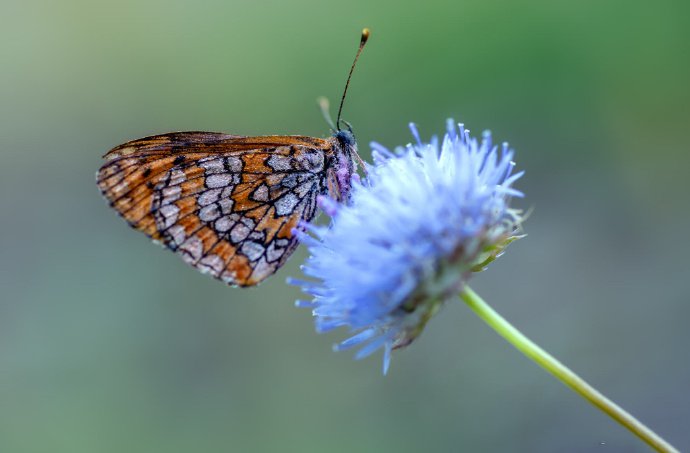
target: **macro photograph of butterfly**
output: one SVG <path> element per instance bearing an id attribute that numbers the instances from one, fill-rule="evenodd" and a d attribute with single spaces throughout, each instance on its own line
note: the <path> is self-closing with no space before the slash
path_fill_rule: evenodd
<path id="1" fill-rule="evenodd" d="M 689 283 L 688 274 L 687 129 L 690 117 L 689 11 L 682 2 L 525 2 L 370 1 L 334 2 L 167 1 L 5 0 L 0 17 L 0 214 L 0 453 L 243 452 L 598 452 L 690 451 Z M 577 375 L 569 381 L 557 362 Z"/>
<path id="2" fill-rule="evenodd" d="M 348 130 L 340 129 L 343 103 L 356 62 L 369 37 L 369 29 L 363 29 L 359 47 L 346 83 L 335 123 L 329 120 L 334 135 L 327 139 L 295 135 L 243 136 L 211 132 L 176 132 L 134 140 L 113 148 L 104 157 L 106 161 L 97 174 L 98 186 L 112 207 L 133 227 L 177 253 L 187 264 L 232 286 L 254 286 L 277 271 L 286 262 L 299 243 L 293 232 L 303 222 L 310 222 L 316 214 L 318 196 L 327 195 L 338 201 L 346 200 L 359 160 L 355 138 L 348 124 Z"/>

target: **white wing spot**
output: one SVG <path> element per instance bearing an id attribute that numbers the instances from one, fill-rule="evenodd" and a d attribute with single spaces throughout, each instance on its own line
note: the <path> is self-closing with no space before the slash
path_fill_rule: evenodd
<path id="1" fill-rule="evenodd" d="M 262 184 L 253 192 L 252 196 L 254 200 L 264 202 L 268 201 L 269 190 L 267 185 L 263 184 Z"/>
<path id="2" fill-rule="evenodd" d="M 226 187 L 231 183 L 232 179 L 232 175 L 227 173 L 221 174 L 212 174 L 206 178 L 206 186 L 210 188 Z"/>
<path id="3" fill-rule="evenodd" d="M 242 171 L 242 161 L 240 158 L 233 156 L 230 156 L 226 157 L 226 162 L 229 169 L 233 172 L 238 173 Z"/>
<path id="4" fill-rule="evenodd" d="M 163 216 L 163 220 L 164 228 L 170 227 L 176 223 L 178 218 L 178 214 L 180 210 L 178 206 L 174 204 L 169 204 L 171 205 L 166 205 L 160 208 L 158 212 Z"/>
<path id="5" fill-rule="evenodd" d="M 223 199 L 228 198 L 231 196 L 234 188 L 234 186 L 230 186 L 223 188 L 220 197 Z"/>
<path id="6" fill-rule="evenodd" d="M 250 229 L 254 229 L 256 224 L 255 221 L 248 217 L 241 217 L 239 220 Z"/>
<path id="7" fill-rule="evenodd" d="M 206 222 L 211 222 L 217 219 L 220 215 L 219 209 L 217 204 L 212 204 L 202 208 L 199 212 L 199 217 L 201 221 Z"/>
<path id="8" fill-rule="evenodd" d="M 186 232 L 183 226 L 179 225 L 175 225 L 167 230 L 168 233 L 171 237 L 174 244 L 178 246 L 184 243 L 186 236 Z"/>
<path id="9" fill-rule="evenodd" d="M 181 187 L 179 186 L 169 186 L 171 187 L 166 187 L 162 189 L 162 193 L 163 197 L 167 198 L 170 197 L 179 197 L 179 196 L 181 192 Z"/>
<path id="10" fill-rule="evenodd" d="M 301 197 L 305 197 L 313 187 L 314 183 L 312 181 L 302 184 L 295 189 L 295 192 Z"/>
<path id="11" fill-rule="evenodd" d="M 234 202 L 231 198 L 225 198 L 221 200 L 218 203 L 221 209 L 222 213 L 226 215 L 232 213 Z"/>
<path id="12" fill-rule="evenodd" d="M 226 172 L 221 158 L 215 158 L 217 159 L 203 161 L 198 164 L 205 169 L 205 173 L 211 175 L 209 174 L 214 174 Z"/>
<path id="13" fill-rule="evenodd" d="M 166 205 L 171 204 L 178 200 L 180 197 L 182 189 L 178 184 L 174 186 L 166 187 L 162 189 L 161 194 L 162 194 L 161 205 Z"/>
<path id="14" fill-rule="evenodd" d="M 185 173 L 181 170 L 177 169 L 173 169 L 170 174 L 169 184 L 168 182 L 167 186 L 171 186 L 178 185 L 187 180 Z"/>
<path id="15" fill-rule="evenodd" d="M 276 201 L 275 204 L 276 214 L 280 216 L 284 216 L 292 213 L 295 207 L 299 202 L 299 198 L 294 193 L 290 192 Z"/>
<path id="16" fill-rule="evenodd" d="M 262 256 L 264 251 L 264 247 L 260 244 L 252 241 L 248 241 L 243 244 L 241 248 L 241 252 L 251 261 L 255 261 Z"/>
<path id="17" fill-rule="evenodd" d="M 216 202 L 218 199 L 222 189 L 218 188 L 216 189 L 211 189 L 204 192 L 199 196 L 198 201 L 199 206 L 205 206 Z"/>
<path id="18" fill-rule="evenodd" d="M 266 254 L 268 262 L 271 262 L 279 260 L 284 254 L 286 249 L 278 247 L 275 246 L 275 242 L 271 242 L 269 246 L 266 251 Z"/>
<path id="19" fill-rule="evenodd" d="M 296 158 L 299 164 L 299 167 L 310 172 L 318 172 L 324 169 L 324 155 L 319 152 L 306 152 Z"/>
<path id="20" fill-rule="evenodd" d="M 293 173 L 289 174 L 282 179 L 280 183 L 282 187 L 290 188 L 290 189 L 295 187 L 298 183 L 298 181 L 297 174 Z"/>
<path id="21" fill-rule="evenodd" d="M 216 231 L 223 233 L 229 231 L 235 223 L 235 221 L 230 217 L 232 216 L 224 216 L 217 220 L 214 225 Z"/>
<path id="22" fill-rule="evenodd" d="M 262 257 L 253 267 L 253 274 L 258 277 L 266 276 L 271 274 L 275 269 L 267 263 L 266 259 Z"/>
<path id="23" fill-rule="evenodd" d="M 284 156 L 277 155 L 273 155 L 265 162 L 269 167 L 276 171 L 288 171 L 292 169 L 291 162 L 292 158 Z"/>
<path id="24" fill-rule="evenodd" d="M 246 238 L 249 234 L 251 230 L 245 225 L 239 222 L 230 232 L 230 238 L 231 242 L 235 243 L 235 244 L 240 242 Z"/>

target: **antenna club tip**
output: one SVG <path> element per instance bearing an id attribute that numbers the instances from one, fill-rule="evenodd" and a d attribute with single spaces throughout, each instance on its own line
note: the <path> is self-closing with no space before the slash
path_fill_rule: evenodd
<path id="1" fill-rule="evenodd" d="M 367 41 L 370 35 L 370 30 L 367 28 L 363 28 L 361 36 L 361 41 L 360 45 L 364 45 Z"/>

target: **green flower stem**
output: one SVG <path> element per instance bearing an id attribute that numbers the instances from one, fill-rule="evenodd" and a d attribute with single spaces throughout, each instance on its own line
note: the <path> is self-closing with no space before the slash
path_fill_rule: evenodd
<path id="1" fill-rule="evenodd" d="M 495 311 L 477 294 L 466 285 L 460 296 L 465 303 L 484 321 L 518 350 L 544 368 L 561 381 L 641 439 L 658 452 L 679 452 L 675 448 L 630 414 L 600 393 L 572 371 L 522 334 Z"/>

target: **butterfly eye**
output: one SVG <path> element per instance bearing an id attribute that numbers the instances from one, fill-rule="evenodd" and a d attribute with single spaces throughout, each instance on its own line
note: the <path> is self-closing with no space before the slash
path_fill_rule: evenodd
<path id="1" fill-rule="evenodd" d="M 336 132 L 335 136 L 342 148 L 351 148 L 355 146 L 356 142 L 354 135 L 349 124 L 350 123 L 346 123 L 348 126 L 349 131 L 343 131 L 343 130 Z"/>

